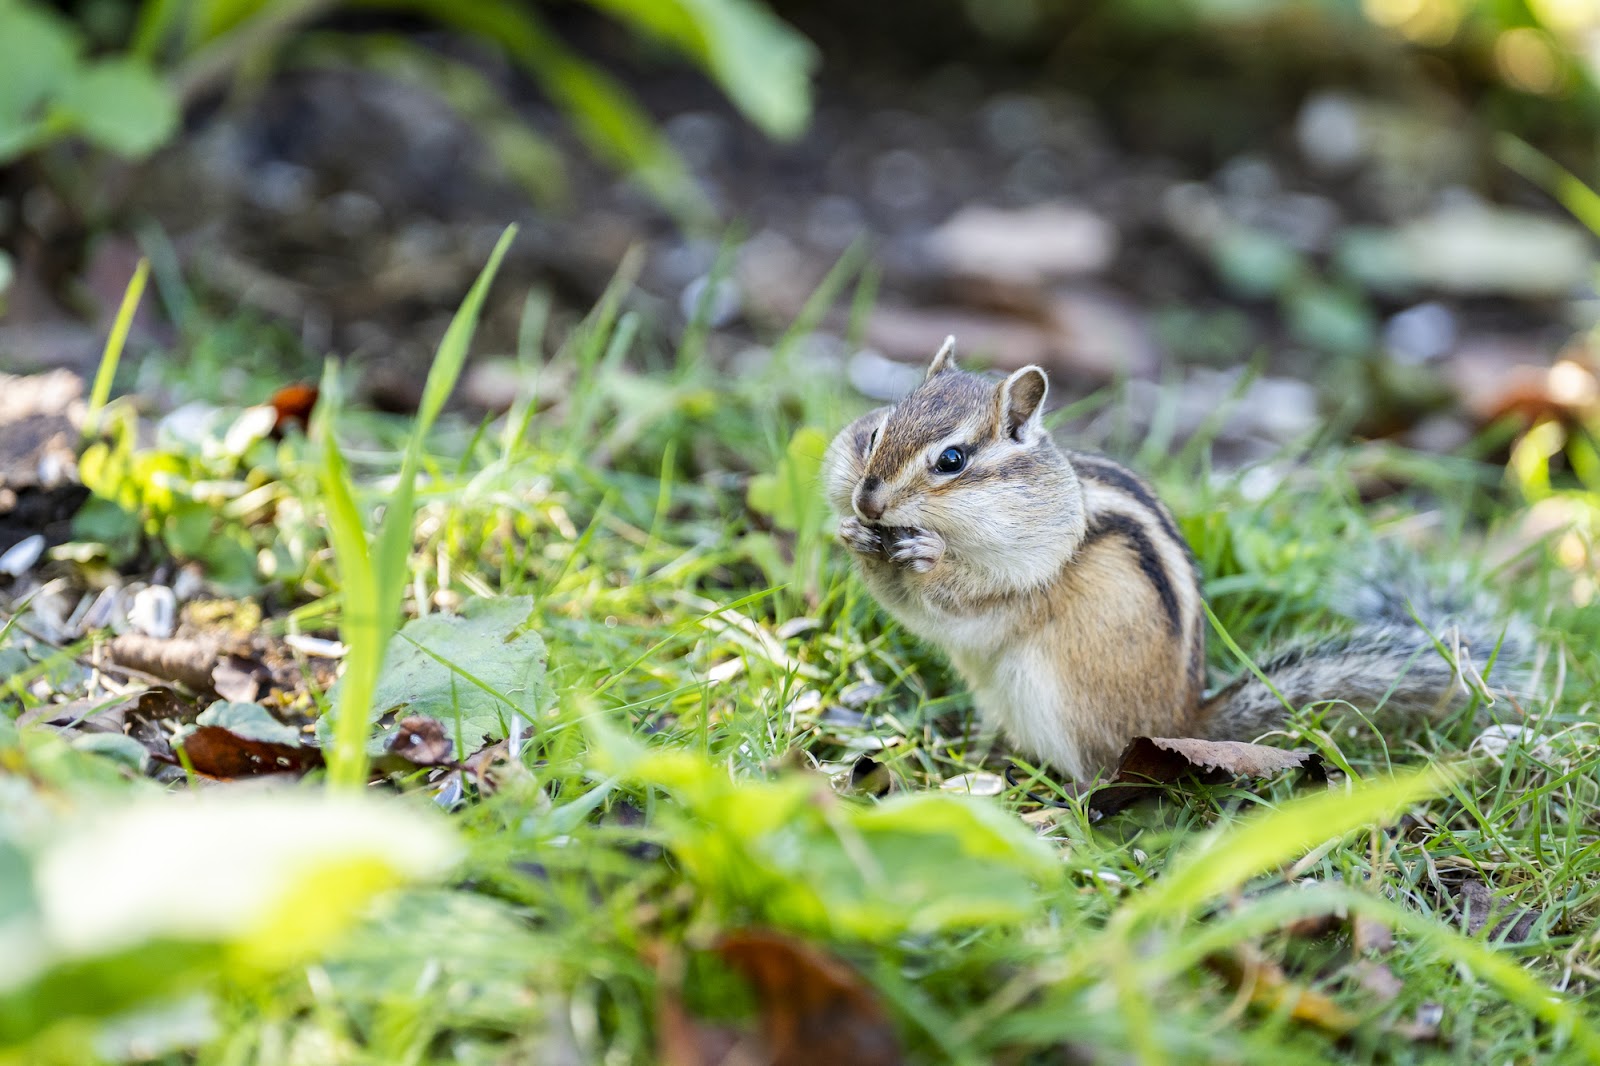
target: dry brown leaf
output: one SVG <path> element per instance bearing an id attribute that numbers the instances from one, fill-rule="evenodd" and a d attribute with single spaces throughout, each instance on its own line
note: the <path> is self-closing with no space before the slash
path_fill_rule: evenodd
<path id="1" fill-rule="evenodd" d="M 1359 960 L 1345 969 L 1344 974 L 1361 988 L 1370 993 L 1381 1003 L 1387 1004 L 1397 998 L 1404 988 L 1404 983 L 1384 964 L 1371 960 Z"/>
<path id="2" fill-rule="evenodd" d="M 852 967 L 818 948 L 788 936 L 764 930 L 747 930 L 723 935 L 716 944 L 716 952 L 754 985 L 760 1006 L 761 1026 L 771 1066 L 807 1066 L 818 1063 L 850 1063 L 856 1066 L 896 1066 L 904 1061 L 895 1031 L 877 998 Z"/>
<path id="3" fill-rule="evenodd" d="M 1381 922 L 1368 916 L 1359 914 L 1354 916 L 1351 922 L 1354 948 L 1359 953 L 1368 953 L 1385 954 L 1392 950 L 1394 943 L 1393 931 Z"/>
<path id="4" fill-rule="evenodd" d="M 323 764 L 321 752 L 317 749 L 242 737 L 225 727 L 210 725 L 198 727 L 174 743 L 195 771 L 206 776 L 225 779 L 283 773 L 302 773 Z"/>
<path id="5" fill-rule="evenodd" d="M 210 687 L 223 699 L 234 702 L 254 702 L 263 696 L 270 687 L 272 679 L 271 673 L 261 662 L 241 655 L 226 654 L 219 657 L 212 668 L 210 676 Z"/>
<path id="6" fill-rule="evenodd" d="M 305 383 L 296 383 L 282 387 L 275 392 L 269 401 L 275 413 L 274 435 L 280 437 L 292 426 L 297 428 L 303 433 L 308 432 L 310 418 L 319 397 L 319 390 L 317 386 Z"/>
<path id="7" fill-rule="evenodd" d="M 1491 888 L 1480 880 L 1467 880 L 1457 888 L 1457 901 L 1466 919 L 1466 927 L 1468 935 L 1476 935 L 1493 923 L 1487 938 L 1493 941 L 1507 943 L 1521 943 L 1527 940 L 1542 914 L 1539 910 L 1518 907 L 1504 900 L 1496 901 Z"/>
<path id="8" fill-rule="evenodd" d="M 424 767 L 456 765 L 453 759 L 453 742 L 445 730 L 444 724 L 437 719 L 425 716 L 410 716 L 400 722 L 388 744 L 388 751 L 415 766 Z"/>
<path id="9" fill-rule="evenodd" d="M 1189 738 L 1156 738 L 1139 736 L 1130 740 L 1108 785 L 1096 790 L 1090 797 L 1090 806 L 1102 813 L 1111 813 L 1153 793 L 1149 785 L 1170 785 L 1192 774 L 1204 783 L 1218 784 L 1239 776 L 1265 777 L 1289 770 L 1302 769 L 1317 777 L 1323 773 L 1321 756 L 1315 752 L 1291 751 L 1250 743 Z"/>
<path id="10" fill-rule="evenodd" d="M 212 673 L 218 662 L 219 654 L 217 646 L 212 641 L 187 638 L 162 639 L 128 632 L 114 638 L 106 646 L 107 653 L 114 664 L 161 680 L 179 683 L 195 691 L 212 692 Z"/>
<path id="11" fill-rule="evenodd" d="M 1211 955 L 1206 959 L 1208 967 L 1221 976 L 1236 990 L 1243 990 L 1254 1005 L 1271 1012 L 1286 1011 L 1295 1020 L 1340 1036 L 1350 1033 L 1360 1022 L 1359 1017 L 1336 1003 L 1325 994 L 1296 983 L 1274 962 L 1252 949 L 1240 947 L 1228 952 Z"/>

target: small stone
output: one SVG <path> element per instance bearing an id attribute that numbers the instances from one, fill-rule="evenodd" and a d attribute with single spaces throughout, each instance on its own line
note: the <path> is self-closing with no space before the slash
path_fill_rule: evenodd
<path id="1" fill-rule="evenodd" d="M 1404 310 L 1391 317 L 1383 326 L 1382 337 L 1384 346 L 1396 361 L 1410 365 L 1425 363 L 1443 356 L 1455 346 L 1458 332 L 1456 316 L 1447 306 L 1434 300 Z"/>
<path id="2" fill-rule="evenodd" d="M 921 207 L 931 198 L 935 184 L 932 168 L 920 155 L 907 150 L 897 149 L 878 156 L 871 164 L 869 175 L 869 190 L 873 200 L 892 210 L 908 212 Z"/>
<path id="3" fill-rule="evenodd" d="M 888 401 L 898 400 L 916 387 L 924 374 L 921 368 L 894 361 L 871 349 L 864 349 L 852 355 L 847 367 L 847 375 L 852 386 L 863 395 L 875 400 Z"/>
<path id="4" fill-rule="evenodd" d="M 797 617 L 786 621 L 775 628 L 775 635 L 782 640 L 793 639 L 815 630 L 821 627 L 821 623 L 818 619 L 810 617 Z"/>
<path id="5" fill-rule="evenodd" d="M 1036 97 L 1019 94 L 1001 94 L 986 104 L 978 117 L 985 138 L 998 151 L 1011 154 L 1020 153 L 1041 142 L 1050 124 L 1050 113 L 1045 103 Z"/>
<path id="6" fill-rule="evenodd" d="M 928 239 L 929 252 L 952 272 L 1013 284 L 1038 284 L 1048 280 L 1090 274 L 1104 270 L 1117 254 L 1118 234 L 1113 226 L 1094 212 L 1071 204 L 1052 203 L 1011 211 L 982 206 L 964 208 L 933 232 Z"/>
<path id="7" fill-rule="evenodd" d="M 699 172 L 708 169 L 718 162 L 726 152 L 729 135 L 727 119 L 708 111 L 690 111 L 675 115 L 664 124 L 664 132 L 687 164 Z"/>
<path id="8" fill-rule="evenodd" d="M 1462 205 L 1448 207 L 1404 226 L 1392 236 L 1401 245 L 1402 256 L 1417 283 L 1447 292 L 1469 295 L 1507 295 L 1531 300 L 1564 296 L 1586 283 L 1592 266 L 1587 237 L 1571 225 L 1530 211 Z"/>
<path id="9" fill-rule="evenodd" d="M 21 540 L 0 555 L 0 573 L 13 577 L 18 577 L 28 572 L 42 557 L 46 544 L 43 534 L 35 534 Z"/>
<path id="10" fill-rule="evenodd" d="M 713 280 L 708 276 L 699 276 L 683 289 L 679 302 L 680 312 L 686 320 L 701 322 L 712 329 L 720 329 L 730 324 L 740 312 L 742 303 L 739 287 L 731 278 L 724 277 Z"/>
<path id="11" fill-rule="evenodd" d="M 284 637 L 284 643 L 293 650 L 312 658 L 340 659 L 344 657 L 348 650 L 344 644 L 338 641 L 301 634 L 290 634 Z"/>
<path id="12" fill-rule="evenodd" d="M 971 772 L 947 779 L 940 784 L 941 791 L 964 793 L 977 796 L 996 796 L 1005 791 L 1006 785 L 1004 779 L 995 774 L 984 772 Z"/>
<path id="13" fill-rule="evenodd" d="M 1335 92 L 1320 92 L 1310 97 L 1302 107 L 1296 119 L 1295 135 L 1301 153 L 1314 168 L 1331 175 L 1346 173 L 1365 160 L 1369 147 L 1369 135 L 1356 104 L 1346 95 Z"/>
<path id="14" fill-rule="evenodd" d="M 821 724 L 834 728 L 860 729 L 866 726 L 866 716 L 859 712 L 851 710 L 837 704 L 830 704 L 824 710 L 819 719 Z"/>
<path id="15" fill-rule="evenodd" d="M 785 713 L 789 715 L 796 715 L 805 714 L 815 710 L 822 705 L 821 693 L 814 689 L 808 688 L 799 693 L 785 708 Z"/>
<path id="16" fill-rule="evenodd" d="M 172 637 L 176 631 L 177 611 L 177 600 L 171 588 L 163 585 L 149 585 L 135 592 L 127 612 L 128 622 L 133 629 L 150 637 L 165 639 Z"/>
<path id="17" fill-rule="evenodd" d="M 839 693 L 839 700 L 847 708 L 860 708 L 868 703 L 881 697 L 886 690 L 885 686 L 878 682 L 869 680 L 853 683 Z"/>

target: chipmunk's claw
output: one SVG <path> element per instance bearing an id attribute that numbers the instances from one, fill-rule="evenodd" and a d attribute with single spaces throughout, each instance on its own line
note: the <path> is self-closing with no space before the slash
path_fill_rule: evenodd
<path id="1" fill-rule="evenodd" d="M 846 515 L 840 519 L 838 533 L 839 538 L 846 547 L 857 554 L 880 557 L 885 553 L 881 530 L 877 527 L 869 525 L 853 515 Z"/>
<path id="2" fill-rule="evenodd" d="M 915 573 L 924 574 L 932 570 L 942 559 L 946 546 L 942 537 L 934 531 L 918 529 L 901 530 L 890 548 L 889 554 L 891 561 Z"/>

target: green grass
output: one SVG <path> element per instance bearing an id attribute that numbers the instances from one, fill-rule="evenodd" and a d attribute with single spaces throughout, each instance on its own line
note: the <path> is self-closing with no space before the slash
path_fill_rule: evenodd
<path id="1" fill-rule="evenodd" d="M 1501 593 L 1537 633 L 1538 698 L 1489 713 L 1536 729 L 1543 743 L 1465 759 L 1478 729 L 1468 715 L 1386 736 L 1304 712 L 1301 736 L 1349 771 L 1332 786 L 1186 787 L 1097 823 L 1078 804 L 1044 808 L 1027 794 L 1053 791 L 1047 779 L 1010 785 L 993 801 L 906 806 L 962 773 L 1005 769 L 947 667 L 884 618 L 833 548 L 814 484 L 816 450 L 856 403 L 800 361 L 803 321 L 758 373 L 722 375 L 692 350 L 683 360 L 647 347 L 619 287 L 540 369 L 540 392 L 485 429 L 444 421 L 409 451 L 404 425 L 341 412 L 343 468 L 319 473 L 317 448 L 292 440 L 272 453 L 270 487 L 286 537 L 302 537 L 267 587 L 268 629 L 331 632 L 360 607 L 380 617 L 376 582 L 341 581 L 359 542 L 351 524 L 393 498 L 395 472 L 417 470 L 415 545 L 391 594 L 410 615 L 475 595 L 532 596 L 531 626 L 548 643 L 550 695 L 496 789 L 454 811 L 468 857 L 450 885 L 402 892 L 314 963 L 270 976 L 219 980 L 211 1035 L 160 1061 L 209 1063 L 655 1062 L 662 954 L 684 959 L 688 1008 L 711 1019 L 748 1012 L 750 997 L 709 951 L 717 932 L 755 923 L 797 932 L 856 966 L 885 1006 L 913 1062 L 1600 1062 L 1595 990 L 1600 984 L 1600 738 L 1594 730 L 1600 620 L 1574 600 L 1587 566 L 1543 543 L 1518 552 L 1523 488 L 1494 467 L 1371 448 L 1318 447 L 1264 496 L 1207 471 L 1203 447 L 1140 452 L 1195 545 L 1218 622 L 1250 657 L 1340 625 L 1333 587 L 1382 545 L 1407 544 L 1428 576 L 1453 574 Z M 1287 1000 L 1255 1001 L 1217 976 L 1204 960 L 1245 947 L 1282 966 L 1296 988 L 1323 993 L 1358 1020 L 1344 1037 L 1294 1019 Z M 1396 947 L 1381 959 L 1402 985 L 1387 1001 L 1349 979 L 1350 932 L 1294 933 L 1292 919 L 1331 911 L 1367 914 L 1396 928 Z M 1501 946 L 1463 932 L 1454 887 L 1471 875 L 1538 916 L 1528 942 Z M 887 767 L 892 798 L 822 799 L 864 754 Z M 104 803 L 105 786 L 52 785 L 34 756 L 9 756 L 63 803 Z M 1443 1006 L 1442 1036 L 1415 1042 L 1393 1031 L 1430 1003 Z M 1359 488 L 1376 471 L 1407 477 L 1412 493 L 1363 505 Z M 1600 485 L 1549 489 L 1593 525 Z M 520 358 L 536 366 L 544 314 L 532 300 Z M 807 315 L 845 294 L 854 264 L 838 271 Z M 1217 678 L 1241 668 L 1223 640 L 1211 641 Z M 258 530 L 248 510 L 224 515 L 220 529 Z M 420 773 L 398 786 L 420 803 L 433 791 Z M 321 515 L 336 525 L 337 566 L 327 551 Z"/>

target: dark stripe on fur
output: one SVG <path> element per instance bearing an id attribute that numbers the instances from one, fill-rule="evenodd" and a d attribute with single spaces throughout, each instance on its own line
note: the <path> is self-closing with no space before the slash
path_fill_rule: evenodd
<path id="1" fill-rule="evenodd" d="M 1173 586 L 1144 524 L 1130 515 L 1108 512 L 1092 516 L 1085 538 L 1086 545 L 1104 536 L 1123 536 L 1133 548 L 1138 558 L 1140 568 L 1156 592 L 1168 617 L 1169 628 L 1175 635 L 1181 631 L 1180 607 Z"/>
<path id="2" fill-rule="evenodd" d="M 1125 492 L 1154 515 L 1167 535 L 1188 552 L 1187 542 L 1176 527 L 1166 508 L 1160 503 L 1151 490 L 1130 471 L 1111 460 L 1095 455 L 1074 452 L 1068 454 L 1069 461 L 1080 475 Z"/>

